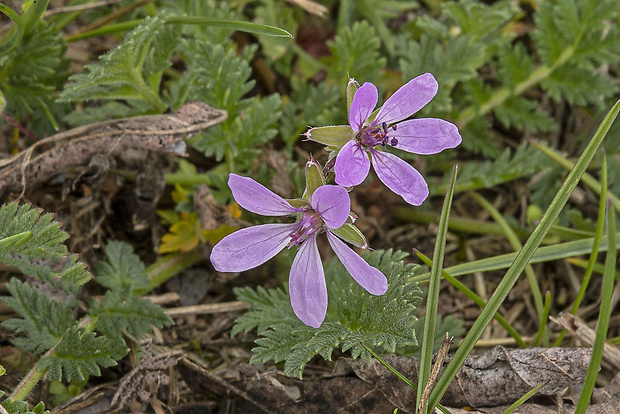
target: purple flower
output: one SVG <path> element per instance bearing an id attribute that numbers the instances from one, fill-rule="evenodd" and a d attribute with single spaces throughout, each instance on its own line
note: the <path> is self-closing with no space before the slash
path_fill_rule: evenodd
<path id="1" fill-rule="evenodd" d="M 378 100 L 377 88 L 371 83 L 366 83 L 357 89 L 350 106 L 349 115 L 349 126 L 329 126 L 310 129 L 306 134 L 309 138 L 334 148 L 340 148 L 334 164 L 335 180 L 338 184 L 347 187 L 359 185 L 367 177 L 372 163 L 379 179 L 388 187 L 410 204 L 418 206 L 428 197 L 429 192 L 427 183 L 419 172 L 407 162 L 384 150 L 387 145 L 412 153 L 425 155 L 437 153 L 460 144 L 461 137 L 456 126 L 444 120 L 431 118 L 415 119 L 403 121 L 424 107 L 437 93 L 438 85 L 432 74 L 426 73 L 411 80 L 392 95 L 376 113 L 374 109 Z M 356 85 L 355 81 L 351 80 L 349 85 Z"/>
<path id="2" fill-rule="evenodd" d="M 241 272 L 261 265 L 287 247 L 298 246 L 298 251 L 291 268 L 289 276 L 289 291 L 292 308 L 299 319 L 306 325 L 317 328 L 321 325 L 326 314 L 328 299 L 324 272 L 317 244 L 317 237 L 321 232 L 325 232 L 329 242 L 336 255 L 355 280 L 370 293 L 374 295 L 381 295 L 387 291 L 387 279 L 379 270 L 371 266 L 337 237 L 333 231 L 344 226 L 350 214 L 350 199 L 347 191 L 343 187 L 335 185 L 322 185 L 316 188 L 301 207 L 294 207 L 286 200 L 250 178 L 230 174 L 228 184 L 237 203 L 247 210 L 264 216 L 279 216 L 294 215 L 298 217 L 296 223 L 284 224 L 279 223 L 259 225 L 239 230 L 223 238 L 212 250 L 211 261 L 215 269 L 222 272 Z"/>

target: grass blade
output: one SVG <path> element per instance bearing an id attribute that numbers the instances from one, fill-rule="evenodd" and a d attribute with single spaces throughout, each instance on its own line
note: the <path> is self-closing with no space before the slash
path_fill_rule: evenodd
<path id="1" fill-rule="evenodd" d="M 580 289 L 575 299 L 571 312 L 574 316 L 576 314 L 583 299 L 596 264 L 604 229 L 605 221 L 606 202 L 607 194 L 607 163 L 605 153 L 603 152 L 602 168 L 601 175 L 601 190 L 598 217 L 592 250 L 590 254 Z M 560 334 L 555 343 L 554 346 L 559 346 L 566 334 L 566 329 L 563 329 Z"/>
<path id="2" fill-rule="evenodd" d="M 486 327 L 490 322 L 495 314 L 540 245 L 543 239 L 567 202 L 572 192 L 585 172 L 587 167 L 591 161 L 618 114 L 620 110 L 620 99 L 611 109 L 563 184 L 555 196 L 551 204 L 508 270 L 487 304 L 465 338 L 441 377 L 431 395 L 429 403 L 430 408 L 434 407 L 440 400 L 447 390 L 449 385 Z"/>
<path id="3" fill-rule="evenodd" d="M 608 330 L 612 306 L 612 299 L 614 290 L 615 276 L 615 271 L 617 252 L 615 247 L 613 247 L 607 252 L 601 292 L 601 301 L 595 339 L 590 362 L 580 397 L 575 410 L 575 414 L 584 414 L 589 404 L 598 374 L 602 358 Z M 615 246 L 615 232 L 612 230 L 616 228 L 615 210 L 610 199 L 608 199 L 607 207 L 608 223 L 607 229 L 608 245 Z"/>
<path id="4" fill-rule="evenodd" d="M 538 263 L 573 257 L 579 255 L 592 254 L 595 238 L 589 238 L 581 240 L 568 242 L 555 245 L 542 247 L 537 250 L 531 258 L 530 263 Z M 507 253 L 509 254 L 500 255 L 453 266 L 446 269 L 453 277 L 465 275 L 477 272 L 505 269 L 509 267 L 515 260 L 517 253 Z M 430 273 L 426 273 L 411 278 L 410 281 L 421 282 L 428 282 Z M 608 251 L 607 238 L 600 239 L 600 246 L 599 251 L 604 252 Z M 620 233 L 616 233 L 616 248 L 620 248 Z"/>
<path id="5" fill-rule="evenodd" d="M 516 409 L 519 407 L 540 390 L 545 383 L 540 383 L 540 384 L 533 388 L 525 394 L 514 403 L 505 410 L 502 414 L 510 414 Z"/>
<path id="6" fill-rule="evenodd" d="M 420 371 L 418 381 L 418 390 L 416 406 L 420 405 L 420 399 L 422 395 L 421 391 L 424 390 L 431 374 L 435 333 L 435 327 L 439 297 L 442 267 L 445 250 L 446 238 L 448 227 L 449 212 L 451 207 L 457 173 L 457 166 L 455 166 L 452 173 L 442 209 L 434 252 L 428 294 L 420 361 Z"/>

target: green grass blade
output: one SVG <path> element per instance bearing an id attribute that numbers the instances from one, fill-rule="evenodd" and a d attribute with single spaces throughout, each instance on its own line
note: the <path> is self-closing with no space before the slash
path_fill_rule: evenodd
<path id="1" fill-rule="evenodd" d="M 442 209 L 434 252 L 427 300 L 427 304 L 420 358 L 420 371 L 418 381 L 418 392 L 417 396 L 416 407 L 419 406 L 422 393 L 430 377 L 433 361 L 433 350 L 435 334 L 435 325 L 436 321 L 443 261 L 444 257 L 447 231 L 448 227 L 449 214 L 452 202 L 457 173 L 457 166 L 455 166 L 452 173 Z"/>
<path id="2" fill-rule="evenodd" d="M 470 192 L 470 196 L 489 213 L 496 223 L 501 227 L 504 232 L 504 234 L 511 246 L 515 251 L 519 251 L 523 247 L 518 237 L 502 214 L 489 202 L 485 198 L 474 192 Z M 540 322 L 542 322 L 544 309 L 542 296 L 536 275 L 532 266 L 528 264 L 525 269 L 525 273 L 528 280 L 538 317 Z"/>
<path id="3" fill-rule="evenodd" d="M 578 293 L 575 299 L 571 312 L 574 316 L 576 314 L 583 299 L 596 264 L 604 229 L 605 221 L 606 202 L 607 194 L 607 181 L 608 177 L 607 170 L 607 161 L 604 151 L 603 153 L 601 177 L 601 190 L 598 217 L 594 239 L 592 248 L 582 282 Z M 563 329 L 560 334 L 555 343 L 554 346 L 559 346 L 566 334 L 566 329 Z"/>
<path id="4" fill-rule="evenodd" d="M 227 28 L 233 30 L 241 31 L 258 35 L 263 35 L 275 37 L 295 38 L 292 34 L 285 30 L 278 27 L 250 22 L 222 19 L 216 19 L 207 17 L 195 16 L 172 16 L 166 19 L 166 23 L 193 24 L 198 24 L 208 26 Z"/>
<path id="5" fill-rule="evenodd" d="M 592 253 L 595 240 L 594 237 L 582 240 L 572 241 L 550 246 L 545 246 L 538 249 L 532 257 L 530 263 L 539 263 L 568 258 L 575 256 L 588 254 Z M 453 266 L 446 269 L 451 275 L 456 277 L 473 273 L 504 269 L 508 268 L 515 260 L 517 253 L 509 253 Z M 430 273 L 425 273 L 411 278 L 410 281 L 421 282 L 428 282 Z M 599 252 L 605 252 L 608 250 L 607 239 L 603 238 L 600 242 Z M 616 248 L 620 248 L 620 233 L 616 234 Z"/>
<path id="6" fill-rule="evenodd" d="M 222 27 L 254 34 L 278 37 L 284 37 L 293 38 L 292 34 L 285 30 L 277 27 L 249 22 L 237 21 L 231 20 L 215 19 L 207 17 L 189 16 L 171 16 L 166 19 L 166 24 L 199 24 L 217 27 Z M 109 25 L 73 36 L 67 37 L 66 41 L 71 42 L 83 39 L 128 31 L 133 29 L 142 23 L 142 19 L 138 20 L 133 20 Z"/>
<path id="7" fill-rule="evenodd" d="M 611 109 L 563 184 L 555 196 L 551 204 L 525 244 L 518 254 L 494 293 L 465 338 L 433 390 L 429 400 L 429 407 L 434 407 L 445 393 L 453 379 L 484 330 L 507 296 L 526 266 L 530 261 L 536 250 L 567 202 L 570 196 L 595 154 L 618 114 L 620 110 L 620 99 Z"/>
<path id="8" fill-rule="evenodd" d="M 585 414 L 593 392 L 600 367 L 607 335 L 612 307 L 612 299 L 614 290 L 617 249 L 613 247 L 607 252 L 601 292 L 601 299 L 599 315 L 593 348 L 590 362 L 580 397 L 575 410 L 575 414 Z M 607 233 L 608 243 L 611 246 L 615 246 L 615 232 L 613 231 L 616 227 L 615 211 L 612 205 L 612 201 L 608 199 L 607 211 L 608 219 Z"/>
<path id="9" fill-rule="evenodd" d="M 543 340 L 543 346 L 548 347 L 549 345 L 549 338 L 545 334 L 550 310 L 551 300 L 551 294 L 548 290 L 545 299 L 542 317 L 541 316 L 539 329 L 535 338 L 532 344 L 534 347 L 538 346 L 541 340 Z"/>
<path id="10" fill-rule="evenodd" d="M 377 354 L 370 348 L 363 343 L 360 345 L 371 354 L 375 359 L 389 370 L 398 378 L 415 391 L 417 388 L 415 384 L 405 376 L 397 370 L 390 365 Z"/>
<path id="11" fill-rule="evenodd" d="M 510 414 L 516 409 L 519 407 L 540 390 L 545 383 L 540 383 L 540 384 L 533 388 L 525 394 L 514 403 L 505 410 L 502 414 Z"/>
<path id="12" fill-rule="evenodd" d="M 486 302 L 475 293 L 445 270 L 442 270 L 442 277 L 473 301 L 481 308 L 486 307 Z M 517 331 L 498 313 L 493 316 L 498 322 L 507 332 L 510 336 L 514 338 L 518 346 L 524 348 L 528 347 L 527 343 L 523 340 Z M 426 265 L 431 266 L 432 264 L 432 260 L 420 252 L 416 250 L 415 253 Z"/>

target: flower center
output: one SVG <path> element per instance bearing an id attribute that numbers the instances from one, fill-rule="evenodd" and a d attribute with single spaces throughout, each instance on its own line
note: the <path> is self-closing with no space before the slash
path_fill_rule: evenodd
<path id="1" fill-rule="evenodd" d="M 389 130 L 396 131 L 397 125 L 390 126 L 389 128 L 385 122 L 378 126 L 366 126 L 357 134 L 356 138 L 358 142 L 368 148 L 373 148 L 380 144 L 384 149 L 386 145 L 396 146 L 398 144 L 398 140 L 394 137 L 389 137 Z"/>
<path id="2" fill-rule="evenodd" d="M 310 236 L 320 230 L 323 226 L 323 222 L 319 214 L 312 210 L 306 210 L 303 214 L 301 218 L 297 223 L 296 229 L 290 234 L 291 240 L 288 247 L 292 247 L 293 245 L 298 246 Z"/>

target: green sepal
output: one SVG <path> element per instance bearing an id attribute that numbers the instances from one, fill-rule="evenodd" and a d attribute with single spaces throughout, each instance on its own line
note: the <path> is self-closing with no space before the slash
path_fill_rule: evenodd
<path id="1" fill-rule="evenodd" d="M 346 91 L 347 107 L 347 114 L 350 114 L 350 110 L 354 95 L 359 88 L 360 86 L 358 82 L 351 78 L 348 83 Z"/>
<path id="2" fill-rule="evenodd" d="M 323 175 L 321 166 L 315 160 L 311 158 L 306 164 L 305 174 L 306 180 L 306 195 L 310 198 L 316 189 L 321 186 L 326 184 L 324 175 Z"/>
<path id="3" fill-rule="evenodd" d="M 355 133 L 350 126 L 344 125 L 338 126 L 328 126 L 313 128 L 309 130 L 306 134 L 307 137 L 312 140 L 320 143 L 326 145 L 339 148 L 343 146 L 348 141 L 355 138 Z"/>
<path id="4" fill-rule="evenodd" d="M 307 200 L 303 198 L 297 198 L 293 199 L 286 199 L 286 200 L 292 207 L 297 208 L 301 208 L 306 207 L 309 205 Z"/>
<path id="5" fill-rule="evenodd" d="M 364 249 L 368 248 L 368 243 L 361 231 L 355 226 L 349 223 L 345 223 L 344 225 L 337 229 L 331 229 L 330 231 L 337 236 L 343 240 L 357 247 Z"/>

